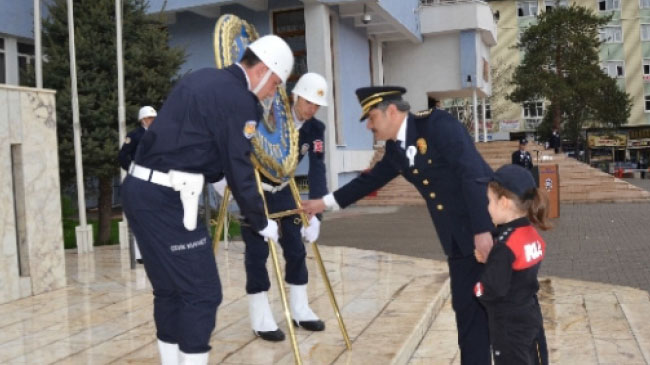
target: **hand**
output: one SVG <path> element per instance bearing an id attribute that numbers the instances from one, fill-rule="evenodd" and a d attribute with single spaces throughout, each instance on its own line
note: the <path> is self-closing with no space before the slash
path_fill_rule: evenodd
<path id="1" fill-rule="evenodd" d="M 226 178 L 225 177 L 220 180 L 212 184 L 213 187 L 217 193 L 220 197 L 224 197 L 225 191 L 228 186 Z M 229 194 L 229 201 L 232 200 L 232 194 Z"/>
<path id="2" fill-rule="evenodd" d="M 477 234 L 474 236 L 475 250 L 480 254 L 477 256 L 477 261 L 481 262 L 485 262 L 493 245 L 493 240 L 492 236 L 490 232 L 485 232 L 483 233 Z M 483 259 L 485 261 L 479 261 L 479 256 Z"/>
<path id="3" fill-rule="evenodd" d="M 318 238 L 320 230 L 320 222 L 318 218 L 313 215 L 310 219 L 308 227 L 301 227 L 301 233 L 304 239 L 309 243 L 315 242 Z"/>
<path id="4" fill-rule="evenodd" d="M 475 249 L 474 252 L 475 257 L 477 261 L 477 262 L 481 263 L 485 263 L 485 258 L 480 251 L 479 251 Z"/>
<path id="5" fill-rule="evenodd" d="M 262 230 L 258 232 L 260 235 L 264 237 L 265 241 L 272 240 L 273 242 L 277 242 L 279 238 L 278 226 L 276 222 L 272 220 L 268 219 L 267 220 L 267 226 Z"/>
<path id="6" fill-rule="evenodd" d="M 302 202 L 302 210 L 306 213 L 313 217 L 316 214 L 322 213 L 326 208 L 326 206 L 323 200 L 324 199 L 317 199 L 313 200 L 307 200 Z"/>

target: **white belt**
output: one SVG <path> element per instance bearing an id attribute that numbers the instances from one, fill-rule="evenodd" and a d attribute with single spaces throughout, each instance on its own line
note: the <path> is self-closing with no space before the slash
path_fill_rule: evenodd
<path id="1" fill-rule="evenodd" d="M 267 192 L 275 193 L 282 190 L 283 189 L 288 185 L 289 181 L 288 180 L 276 186 L 263 182 L 261 183 L 262 185 L 262 189 Z"/>
<path id="2" fill-rule="evenodd" d="M 172 187 L 170 177 L 168 173 L 165 173 L 138 165 L 134 163 L 132 163 L 129 169 L 129 174 L 137 178 L 145 181 L 149 181 L 153 183 L 167 187 Z"/>

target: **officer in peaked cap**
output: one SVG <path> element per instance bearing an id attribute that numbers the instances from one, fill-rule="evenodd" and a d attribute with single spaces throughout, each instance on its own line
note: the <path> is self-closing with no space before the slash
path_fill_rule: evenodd
<path id="1" fill-rule="evenodd" d="M 372 131 L 376 139 L 386 141 L 384 156 L 369 172 L 361 175 L 322 199 L 303 202 L 303 209 L 310 214 L 316 214 L 326 209 L 336 209 L 346 207 L 386 184 L 399 174 L 415 186 L 426 201 L 429 212 L 444 250 L 447 256 L 451 282 L 452 305 L 455 312 L 462 364 L 491 364 L 486 312 L 473 295 L 473 284 L 479 279 L 483 265 L 478 263 L 473 254 L 475 248 L 487 254 L 492 246 L 491 232 L 493 225 L 487 210 L 487 184 L 476 180 L 492 176 L 492 171 L 477 151 L 468 133 L 460 122 L 443 110 L 430 110 L 416 115 L 409 113 L 410 105 L 401 98 L 406 91 L 402 86 L 362 87 L 356 91 L 362 110 L 361 121 L 367 119 L 367 128 Z"/>
<path id="2" fill-rule="evenodd" d="M 522 138 L 519 142 L 519 149 L 513 152 L 511 158 L 511 162 L 512 164 L 521 166 L 529 170 L 533 170 L 533 162 L 531 154 L 527 150 L 526 152 L 526 147 L 529 141 L 525 138 Z"/>
<path id="3" fill-rule="evenodd" d="M 313 199 L 320 198 L 327 194 L 324 157 L 324 140 L 325 124 L 314 117 L 319 108 L 327 106 L 327 82 L 321 75 L 314 73 L 305 73 L 298 81 L 292 91 L 293 96 L 292 115 L 295 126 L 299 131 L 299 161 L 308 155 L 309 167 L 308 171 L 309 189 L 309 197 Z M 279 219 L 282 232 L 279 242 L 282 247 L 285 260 L 285 279 L 289 288 L 289 305 L 294 325 L 310 331 L 321 331 L 325 329 L 325 324 L 310 308 L 307 293 L 308 273 L 306 263 L 306 252 L 303 241 L 314 242 L 319 235 L 320 221 L 316 216 L 311 217 L 308 228 L 303 228 L 302 221 L 298 215 L 292 215 Z M 270 287 L 270 283 L 266 263 L 269 253 L 269 246 L 261 237 L 247 227 L 242 225 L 242 236 L 246 244 L 245 261 L 250 320 L 254 333 L 266 341 L 281 341 L 286 337 L 275 321 L 269 302 L 267 293 Z M 295 209 L 296 204 L 290 190 L 286 183 L 278 185 L 264 178 L 263 186 L 270 213 L 275 213 Z M 224 181 L 221 188 L 214 187 L 223 196 Z"/>
<path id="4" fill-rule="evenodd" d="M 212 183 L 226 176 L 231 183 L 231 189 L 247 222 L 256 233 L 267 239 L 278 240 L 278 228 L 275 222 L 267 219 L 254 176 L 254 168 L 250 159 L 252 147 L 250 141 L 262 116 L 259 101 L 273 96 L 278 85 L 285 82 L 293 67 L 293 54 L 286 42 L 273 34 L 259 38 L 249 45 L 240 62 L 223 69 L 206 68 L 195 71 L 184 77 L 173 88 L 159 112 L 155 122 L 143 136 L 122 188 L 124 210 L 142 251 L 145 269 L 153 287 L 154 299 L 154 318 L 162 364 L 207 364 L 210 336 L 215 326 L 217 308 L 222 298 L 220 282 L 207 228 L 201 221 L 197 223 L 198 201 L 205 180 Z"/>

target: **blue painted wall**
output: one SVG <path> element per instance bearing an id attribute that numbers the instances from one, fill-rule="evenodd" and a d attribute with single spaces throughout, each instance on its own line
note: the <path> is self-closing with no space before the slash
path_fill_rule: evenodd
<path id="1" fill-rule="evenodd" d="M 19 38 L 33 39 L 33 1 L 23 0 L 11 0 L 7 1 L 0 1 L 0 34 L 3 34 Z M 44 18 L 48 16 L 46 1 L 42 1 L 41 6 L 41 16 Z"/>
<path id="2" fill-rule="evenodd" d="M 476 42 L 477 32 L 473 31 L 460 31 L 460 67 L 461 84 L 464 88 L 476 85 L 477 77 L 477 55 Z M 467 81 L 467 76 L 471 74 L 471 83 Z"/>
<path id="3" fill-rule="evenodd" d="M 355 27 L 352 19 L 341 19 L 339 23 L 338 40 L 338 54 L 339 58 L 337 64 L 338 68 L 336 77 L 338 82 L 337 91 L 340 95 L 338 108 L 342 117 L 340 122 L 343 127 L 344 144 L 346 149 L 359 150 L 367 150 L 372 149 L 373 141 L 373 136 L 366 128 L 365 123 L 360 123 L 361 108 L 355 93 L 357 88 L 371 85 L 370 65 L 369 61 L 370 53 L 368 39 L 364 29 L 360 29 Z"/>
<path id="4" fill-rule="evenodd" d="M 164 5 L 165 1 L 167 2 L 165 9 L 167 11 L 176 11 L 184 9 L 198 6 L 209 5 L 218 5 L 221 3 L 228 3 L 231 1 L 227 0 L 149 0 L 149 8 L 153 11 L 160 11 Z"/>
<path id="5" fill-rule="evenodd" d="M 419 13 L 416 11 L 419 6 L 420 0 L 379 0 L 379 5 L 387 11 L 394 18 L 418 38 L 422 39 L 419 22 Z"/>

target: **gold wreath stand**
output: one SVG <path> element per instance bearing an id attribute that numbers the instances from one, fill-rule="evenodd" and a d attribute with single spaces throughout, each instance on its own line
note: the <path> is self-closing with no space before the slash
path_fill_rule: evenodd
<path id="1" fill-rule="evenodd" d="M 285 315 L 289 330 L 295 360 L 297 364 L 302 364 L 290 314 L 280 267 L 276 250 L 275 244 L 272 240 L 268 240 L 274 268 L 280 292 Z M 309 222 L 306 216 L 301 210 L 301 200 L 298 188 L 293 177 L 289 179 L 289 184 L 297 209 L 290 210 L 269 214 L 267 204 L 261 182 L 259 171 L 255 168 L 255 177 L 259 191 L 263 200 L 265 213 L 268 219 L 278 219 L 292 215 L 299 214 L 302 222 L 305 227 L 309 226 Z M 312 242 L 312 247 L 326 287 L 331 304 L 335 312 L 341 332 L 343 336 L 347 349 L 351 350 L 351 343 L 336 299 L 319 250 L 316 242 Z M 221 236 L 223 232 L 228 203 L 231 193 L 229 187 L 226 187 L 216 221 L 212 221 L 216 226 L 213 242 L 214 251 L 216 256 Z"/>

